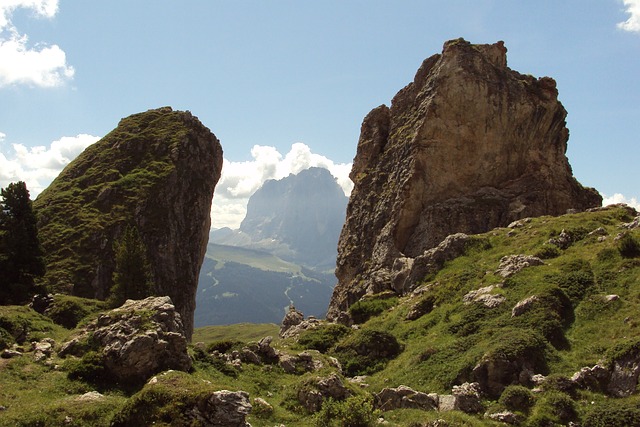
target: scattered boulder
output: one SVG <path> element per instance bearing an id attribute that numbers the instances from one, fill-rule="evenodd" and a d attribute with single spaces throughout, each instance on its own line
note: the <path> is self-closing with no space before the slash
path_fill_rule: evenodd
<path id="1" fill-rule="evenodd" d="M 79 336 L 64 344 L 60 352 L 61 356 L 72 354 L 79 357 L 89 349 L 85 343 L 91 341 L 101 356 L 108 374 L 116 380 L 128 382 L 144 381 L 154 374 L 167 369 L 187 371 L 191 368 L 191 360 L 187 353 L 187 343 L 180 314 L 176 310 L 169 297 L 150 297 L 143 300 L 128 300 L 120 307 L 107 312 L 83 328 Z"/>
<path id="2" fill-rule="evenodd" d="M 537 301 L 539 301 L 539 296 L 534 295 L 524 299 L 520 301 L 513 307 L 512 312 L 512 317 L 516 317 L 521 315 L 525 313 L 530 310 Z"/>
<path id="3" fill-rule="evenodd" d="M 285 354 L 283 353 L 279 354 L 279 366 L 282 367 L 285 372 L 291 374 L 299 374 L 306 372 L 316 371 L 320 369 L 324 366 L 322 362 L 316 358 L 313 357 L 310 351 L 300 352 L 297 356 Z"/>
<path id="4" fill-rule="evenodd" d="M 9 359 L 22 356 L 24 354 L 21 352 L 16 350 L 10 349 L 4 349 L 0 355 L 1 358 L 5 359 Z"/>
<path id="5" fill-rule="evenodd" d="M 40 362 L 44 361 L 52 356 L 54 349 L 55 341 L 50 338 L 46 338 L 38 342 L 33 342 L 32 345 L 33 357 L 36 362 Z"/>
<path id="6" fill-rule="evenodd" d="M 572 236 L 563 229 L 560 234 L 556 237 L 552 238 L 547 243 L 555 245 L 561 249 L 566 249 L 573 243 L 573 239 Z"/>
<path id="7" fill-rule="evenodd" d="M 497 286 L 491 285 L 469 292 L 463 296 L 463 301 L 466 305 L 474 303 L 478 303 L 482 304 L 488 308 L 493 308 L 497 307 L 503 303 L 506 299 L 503 295 L 497 294 L 490 294 Z"/>
<path id="8" fill-rule="evenodd" d="M 540 258 L 526 255 L 509 255 L 501 258 L 500 263 L 495 273 L 504 278 L 510 277 L 527 267 L 543 265 L 545 264 Z"/>
<path id="9" fill-rule="evenodd" d="M 606 390 L 609 394 L 615 397 L 626 397 L 636 392 L 638 381 L 640 374 L 640 354 L 627 354 L 612 361 L 611 375 Z"/>
<path id="10" fill-rule="evenodd" d="M 298 391 L 297 398 L 300 404 L 309 412 L 317 412 L 321 407 L 324 400 L 330 398 L 337 400 L 342 400 L 351 395 L 350 391 L 344 384 L 339 375 L 333 373 L 327 377 L 322 378 L 317 377 L 308 384 L 303 385 Z"/>
<path id="11" fill-rule="evenodd" d="M 115 427 L 140 426 L 163 424 L 170 420 L 172 425 L 193 425 L 215 427 L 251 427 L 245 420 L 252 410 L 248 392 L 242 391 L 216 390 L 208 383 L 197 380 L 184 373 L 172 371 L 168 371 L 154 377 L 135 395 L 128 401 L 120 412 L 115 415 L 111 425 Z"/>
<path id="12" fill-rule="evenodd" d="M 402 385 L 396 388 L 386 388 L 374 395 L 375 399 L 375 407 L 383 411 L 388 411 L 396 409 L 411 409 L 434 410 L 438 409 L 438 396 L 434 394 L 429 395 L 425 393 L 416 391 L 406 386 Z"/>
<path id="13" fill-rule="evenodd" d="M 468 413 L 478 413 L 482 411 L 483 407 L 480 400 L 481 393 L 479 383 L 465 383 L 459 386 L 454 386 L 450 395 L 438 395 L 438 411 L 444 412 L 458 410 Z"/>
<path id="14" fill-rule="evenodd" d="M 53 294 L 37 294 L 32 297 L 32 301 L 29 303 L 29 307 L 30 307 L 35 311 L 41 314 L 44 314 L 47 308 L 54 302 L 54 298 Z"/>
<path id="15" fill-rule="evenodd" d="M 611 378 L 611 371 L 605 367 L 599 364 L 597 364 L 592 367 L 583 367 L 571 377 L 571 381 L 575 383 L 579 388 L 595 391 L 603 391 L 607 389 L 607 386 Z"/>
<path id="16" fill-rule="evenodd" d="M 293 327 L 300 324 L 304 320 L 304 316 L 302 312 L 296 310 L 293 304 L 291 304 L 288 311 L 283 319 L 279 334 L 280 337 L 284 337 L 286 332 Z"/>
<path id="17" fill-rule="evenodd" d="M 486 417 L 494 421 L 496 421 L 511 425 L 518 425 L 523 421 L 522 417 L 512 412 L 508 411 L 503 411 L 501 412 L 487 414 Z"/>

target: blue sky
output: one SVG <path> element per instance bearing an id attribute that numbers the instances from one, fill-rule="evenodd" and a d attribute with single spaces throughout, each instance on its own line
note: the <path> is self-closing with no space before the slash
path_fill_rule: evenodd
<path id="1" fill-rule="evenodd" d="M 214 199 L 213 224 L 237 226 L 244 213 L 247 198 L 265 179 L 282 177 L 314 164 L 329 167 L 348 192 L 347 174 L 355 152 L 362 118 L 375 106 L 389 103 L 394 94 L 411 81 L 423 59 L 440 51 L 445 40 L 462 37 L 474 43 L 492 43 L 503 39 L 508 49 L 508 65 L 519 72 L 556 78 L 560 99 L 569 113 L 567 121 L 570 132 L 568 156 L 575 175 L 582 184 L 595 187 L 611 200 L 624 200 L 639 207 L 640 184 L 640 0 L 607 0 L 519 1 L 513 0 L 371 1 L 163 0 L 0 0 L 0 186 L 22 178 L 36 195 L 82 149 L 114 128 L 123 116 L 166 105 L 192 112 L 220 138 L 225 155 L 225 168 Z"/>

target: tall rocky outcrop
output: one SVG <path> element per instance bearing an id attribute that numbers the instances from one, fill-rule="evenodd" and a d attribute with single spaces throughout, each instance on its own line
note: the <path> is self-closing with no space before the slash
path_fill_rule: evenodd
<path id="1" fill-rule="evenodd" d="M 424 61 L 415 76 L 414 81 L 398 92 L 389 107 L 383 105 L 372 110 L 364 119 L 356 155 L 350 176 L 355 185 L 347 210 L 347 219 L 340 237 L 336 275 L 338 280 L 329 308 L 328 318 L 335 319 L 362 295 L 390 289 L 402 293 L 413 285 L 403 278 L 409 276 L 413 260 L 453 233 L 480 233 L 524 217 L 563 214 L 569 209 L 582 209 L 601 205 L 601 197 L 594 189 L 584 188 L 575 179 L 565 154 L 569 133 L 566 127 L 566 111 L 557 98 L 556 82 L 551 78 L 523 75 L 507 67 L 506 50 L 502 42 L 490 45 L 473 45 L 462 39 L 445 42 L 442 53 L 434 55 Z"/>
<path id="2" fill-rule="evenodd" d="M 199 271 L 205 254 L 210 226 L 210 211 L 214 188 L 220 176 L 223 158 L 221 146 L 214 134 L 189 112 L 173 111 L 170 106 L 130 116 L 121 120 L 117 128 L 88 148 L 65 168 L 52 184 L 33 203 L 37 214 L 40 238 L 46 253 L 47 273 L 44 280 L 49 290 L 94 298 L 106 298 L 113 283 L 114 259 L 114 243 L 128 226 L 136 226 L 146 249 L 156 294 L 170 296 L 182 318 L 189 339 L 193 329 L 193 316 Z"/>

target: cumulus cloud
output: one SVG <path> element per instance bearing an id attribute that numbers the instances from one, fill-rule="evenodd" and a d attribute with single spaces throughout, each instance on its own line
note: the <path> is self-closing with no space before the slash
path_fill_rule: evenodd
<path id="1" fill-rule="evenodd" d="M 52 182 L 64 167 L 87 147 L 97 141 L 100 137 L 84 134 L 80 134 L 74 137 L 63 137 L 53 142 L 48 146 L 27 147 L 21 144 L 14 143 L 11 150 L 3 150 L 11 153 L 0 152 L 0 187 L 6 187 L 10 182 L 25 181 L 33 199 Z"/>
<path id="2" fill-rule="evenodd" d="M 27 34 L 20 34 L 17 28 L 12 24 L 11 17 L 17 8 L 31 9 L 37 17 L 52 19 L 58 11 L 58 0 L 3 0 L 0 4 L 0 87 L 16 84 L 27 84 L 42 87 L 54 87 L 62 84 L 73 77 L 75 69 L 67 64 L 65 52 L 58 45 L 37 44 L 33 47 L 29 46 L 29 40 Z"/>
<path id="3" fill-rule="evenodd" d="M 636 209 L 636 210 L 640 210 L 640 203 L 636 197 L 628 198 L 622 194 L 616 193 L 612 196 L 603 195 L 603 206 L 607 206 L 613 204 L 623 203 Z"/>
<path id="4" fill-rule="evenodd" d="M 622 0 L 625 7 L 625 11 L 630 15 L 626 21 L 618 23 L 617 27 L 623 30 L 632 32 L 636 32 L 640 33 L 640 0 Z"/>
<path id="5" fill-rule="evenodd" d="M 250 196 L 261 187 L 266 180 L 273 179 L 280 179 L 312 167 L 321 167 L 329 170 L 336 179 L 347 196 L 354 186 L 348 177 L 352 164 L 338 164 L 323 156 L 312 152 L 308 146 L 302 143 L 295 143 L 284 157 L 275 147 L 255 145 L 251 150 L 252 160 L 243 162 L 233 162 L 225 159 L 221 177 L 216 187 L 212 209 L 212 228 L 218 228 L 225 227 L 238 228 L 246 213 L 246 207 Z"/>

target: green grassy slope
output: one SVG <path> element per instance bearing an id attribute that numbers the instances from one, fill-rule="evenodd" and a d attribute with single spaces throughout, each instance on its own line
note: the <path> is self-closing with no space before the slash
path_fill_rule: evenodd
<path id="1" fill-rule="evenodd" d="M 524 390 L 509 388 L 509 394 L 525 393 L 531 400 L 517 410 L 525 426 L 567 425 L 571 421 L 586 427 L 639 425 L 640 399 L 637 392 L 626 398 L 612 398 L 599 391 L 568 388 L 566 379 L 582 367 L 610 361 L 621 354 L 633 355 L 640 346 L 640 229 L 626 230 L 619 226 L 634 219 L 628 210 L 616 208 L 607 210 L 522 221 L 521 227 L 498 229 L 475 237 L 466 254 L 448 262 L 442 270 L 423 280 L 422 294 L 402 297 L 374 296 L 354 305 L 361 323 L 357 329 L 327 325 L 316 331 L 302 334 L 299 342 L 282 339 L 273 344 L 282 352 L 296 354 L 308 347 L 322 350 L 315 356 L 326 363 L 319 372 L 287 374 L 279 366 L 243 364 L 241 370 L 213 363 L 199 349 L 192 349 L 195 360 L 193 373 L 176 375 L 174 393 L 186 393 L 191 386 L 209 384 L 211 389 L 246 390 L 252 398 L 261 397 L 274 407 L 272 412 L 256 410 L 247 419 L 254 426 L 311 426 L 330 425 L 301 409 L 297 399 L 299 391 L 308 388 L 311 380 L 331 373 L 328 356 L 339 358 L 345 375 L 366 374 L 366 388 L 348 385 L 357 398 L 349 401 L 347 412 L 352 415 L 367 406 L 362 403 L 385 387 L 409 386 L 421 392 L 450 393 L 451 386 L 474 380 L 474 368 L 484 360 L 520 360 L 528 363 L 534 373 L 545 374 L 549 380 L 535 393 L 531 383 Z M 74 400 L 79 394 L 95 389 L 95 385 L 66 377 L 66 361 L 54 358 L 51 364 L 34 363 L 27 352 L 24 357 L 0 361 L 0 405 L 8 408 L 0 413 L 0 425 L 63 425 L 66 417 L 72 417 L 77 425 L 105 425 L 133 399 L 151 398 L 152 394 L 114 388 L 99 389 L 107 398 L 98 405 L 84 406 Z M 476 415 L 406 409 L 378 413 L 392 426 L 424 426 L 431 421 L 444 419 L 452 426 L 492 426 L 505 425 L 484 418 L 482 413 L 505 411 L 508 399 L 498 393 L 483 396 L 484 411 Z M 205 342 L 205 347 L 218 341 L 256 341 L 262 335 L 275 335 L 275 325 L 234 325 L 229 327 L 196 329 L 194 340 Z M 542 256 L 545 265 L 528 267 L 506 279 L 495 273 L 503 256 L 518 254 Z M 504 297 L 504 301 L 492 309 L 477 303 L 465 304 L 462 298 L 471 291 L 494 285 L 490 293 Z M 521 316 L 511 316 L 515 304 L 535 294 L 539 301 Z M 565 250 L 547 243 L 565 230 L 574 240 Z M 32 319 L 35 337 L 42 338 L 47 321 L 37 316 Z M 413 320 L 407 320 L 408 313 L 419 303 L 431 310 Z M 57 342 L 63 342 L 67 329 L 50 329 Z"/>

